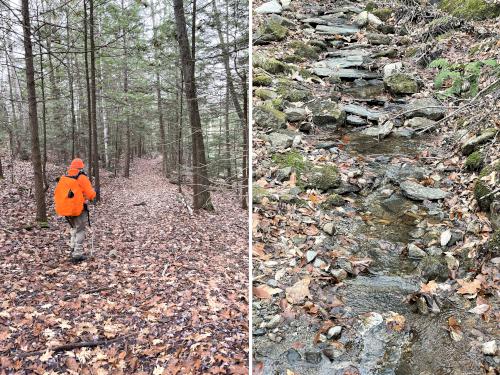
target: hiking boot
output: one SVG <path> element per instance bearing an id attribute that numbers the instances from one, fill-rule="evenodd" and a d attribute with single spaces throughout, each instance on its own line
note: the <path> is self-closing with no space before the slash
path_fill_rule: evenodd
<path id="1" fill-rule="evenodd" d="M 76 262 L 80 262 L 85 260 L 88 258 L 82 251 L 74 250 L 71 255 L 71 261 Z"/>

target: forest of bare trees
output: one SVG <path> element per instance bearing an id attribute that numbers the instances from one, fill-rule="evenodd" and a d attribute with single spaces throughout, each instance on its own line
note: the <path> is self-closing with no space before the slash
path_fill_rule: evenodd
<path id="1" fill-rule="evenodd" d="M 34 174 L 33 192 L 37 203 L 36 221 L 46 222 L 46 193 L 53 182 L 47 175 L 47 163 L 61 165 L 76 157 L 86 160 L 92 181 L 97 189 L 99 201 L 101 169 L 107 170 L 115 176 L 130 177 L 133 158 L 162 157 L 161 172 L 182 191 L 183 186 L 192 187 L 194 209 L 213 209 L 210 192 L 216 189 L 226 189 L 239 198 L 243 207 L 247 207 L 248 149 L 248 106 L 247 102 L 248 38 L 247 3 L 231 0 L 204 2 L 176 0 L 172 2 L 119 0 L 115 1 L 0 0 L 0 176 L 14 180 L 16 160 L 31 160 Z"/>

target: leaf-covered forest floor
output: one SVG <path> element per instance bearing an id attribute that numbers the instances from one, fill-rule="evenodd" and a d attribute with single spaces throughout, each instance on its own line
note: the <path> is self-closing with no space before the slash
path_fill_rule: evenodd
<path id="1" fill-rule="evenodd" d="M 263 0 L 254 3 L 253 91 L 253 275 L 253 359 L 255 374 L 446 375 L 498 374 L 500 359 L 498 348 L 500 237 L 500 207 L 498 188 L 500 184 L 498 20 L 472 21 L 456 19 L 418 1 L 290 1 L 271 4 Z"/>
<path id="2" fill-rule="evenodd" d="M 55 182 L 48 192 L 49 228 L 38 228 L 33 222 L 35 207 L 29 190 L 32 172 L 29 162 L 15 162 L 16 184 L 10 184 L 10 169 L 0 184 L 0 374 L 145 374 L 246 373 L 248 357 L 248 235 L 247 212 L 239 209 L 239 201 L 221 193 L 213 193 L 215 213 L 200 212 L 191 217 L 178 197 L 177 187 L 161 177 L 159 160 L 135 159 L 130 179 L 114 178 L 105 171 L 101 187 L 102 201 L 90 207 L 94 245 L 93 258 L 76 265 L 69 261 L 69 227 L 65 220 L 54 215 L 51 198 Z M 63 344 L 115 340 L 96 346 L 57 351 L 52 350 Z M 48 165 L 49 181 L 65 172 L 65 168 Z M 91 235 L 87 229 L 86 250 L 90 253 Z M 188 202 L 190 190 L 184 187 Z"/>

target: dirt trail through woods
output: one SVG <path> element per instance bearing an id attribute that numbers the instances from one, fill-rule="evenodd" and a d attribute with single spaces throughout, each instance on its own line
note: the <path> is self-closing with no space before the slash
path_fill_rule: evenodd
<path id="1" fill-rule="evenodd" d="M 0 374 L 9 373 L 14 369 L 27 373 L 49 371 L 77 373 L 152 373 L 170 373 L 245 372 L 248 354 L 247 293 L 247 213 L 238 208 L 238 201 L 214 193 L 215 214 L 203 212 L 191 217 L 178 198 L 177 187 L 160 176 L 158 160 L 136 160 L 130 179 L 103 177 L 102 203 L 91 207 L 91 218 L 94 235 L 94 257 L 76 266 L 68 261 L 68 226 L 62 218 L 50 217 L 48 229 L 29 228 L 33 207 L 27 191 L 5 181 L 0 182 L 0 228 L 0 271 L 2 278 L 0 290 Z M 131 335 L 113 344 L 54 353 L 45 349 L 73 342 L 114 339 L 126 335 Z M 51 179 L 64 171 L 51 166 L 49 173 Z M 20 358 L 21 353 L 43 351 L 36 355 Z M 90 250 L 91 237 L 88 231 L 86 249 Z M 28 173 L 29 164 L 17 167 Z M 52 196 L 53 186 L 48 196 Z"/>

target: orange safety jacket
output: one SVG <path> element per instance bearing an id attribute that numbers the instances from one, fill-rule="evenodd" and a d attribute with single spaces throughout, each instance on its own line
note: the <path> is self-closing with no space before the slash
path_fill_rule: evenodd
<path id="1" fill-rule="evenodd" d="M 96 193 L 94 189 L 93 189 L 89 179 L 86 175 L 82 173 L 77 177 L 77 181 L 82 191 L 84 198 L 90 201 L 94 199 L 96 195 Z M 68 169 L 67 174 L 69 177 L 78 175 L 80 172 L 80 170 L 75 168 L 72 168 Z"/>

